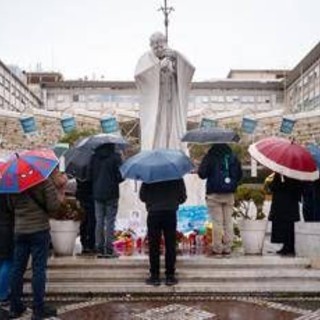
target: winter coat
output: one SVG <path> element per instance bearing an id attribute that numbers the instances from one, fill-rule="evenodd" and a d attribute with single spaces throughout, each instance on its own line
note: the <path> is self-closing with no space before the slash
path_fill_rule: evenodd
<path id="1" fill-rule="evenodd" d="M 59 200 L 57 191 L 51 178 L 50 178 L 20 194 L 12 196 L 12 200 L 15 214 L 15 234 L 29 234 L 50 229 L 49 222 L 49 217 L 59 210 L 61 203 Z"/>
<path id="2" fill-rule="evenodd" d="M 272 193 L 272 201 L 270 211 L 269 220 L 274 221 L 300 221 L 299 206 L 299 201 L 301 201 L 303 187 L 303 183 L 300 181 L 286 177 L 282 177 L 276 173 L 270 185 L 270 189 Z"/>
<path id="3" fill-rule="evenodd" d="M 150 212 L 162 211 L 171 210 L 177 210 L 179 205 L 185 202 L 187 198 L 185 185 L 183 179 L 178 180 L 166 181 L 154 183 L 146 184 L 148 183 L 143 183 L 140 189 L 140 200 L 146 204 L 147 211 Z"/>
<path id="4" fill-rule="evenodd" d="M 119 168 L 122 163 L 121 156 L 114 151 L 114 145 L 108 145 L 104 145 L 96 150 L 92 160 L 91 173 L 90 179 L 92 182 L 93 194 L 93 198 L 98 201 L 104 202 L 119 199 L 119 185 L 123 180 Z"/>
<path id="5" fill-rule="evenodd" d="M 92 198 L 92 182 L 90 179 L 89 181 L 85 180 L 86 181 L 77 180 L 76 194 L 76 198 L 80 201 Z"/>
<path id="6" fill-rule="evenodd" d="M 303 192 L 303 212 L 304 220 L 307 221 L 312 222 L 310 221 L 315 221 L 319 222 L 320 220 L 320 179 L 317 180 L 313 182 L 306 182 L 304 183 Z"/>
<path id="7" fill-rule="evenodd" d="M 14 214 L 13 209 L 10 202 L 9 196 L 1 194 L 0 197 L 0 259 L 9 259 L 12 257 L 13 251 L 14 223 Z"/>
<path id="8" fill-rule="evenodd" d="M 231 149 L 228 145 L 224 144 L 216 144 L 218 145 L 213 145 L 203 159 L 200 165 L 198 170 L 198 174 L 201 179 L 207 179 L 206 184 L 206 194 L 211 194 L 216 193 L 220 194 L 227 193 L 234 193 L 236 189 L 238 184 L 242 177 L 242 172 L 241 165 L 237 157 L 233 154 Z"/>

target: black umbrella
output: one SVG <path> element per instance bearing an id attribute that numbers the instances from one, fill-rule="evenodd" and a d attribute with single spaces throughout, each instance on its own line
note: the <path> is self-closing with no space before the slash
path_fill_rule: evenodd
<path id="1" fill-rule="evenodd" d="M 66 173 L 70 175 L 75 177 L 80 180 L 87 180 L 90 168 L 90 164 L 92 156 L 97 148 L 103 145 L 109 144 L 113 144 L 117 146 L 125 146 L 129 143 L 120 135 L 110 134 L 98 134 L 84 138 L 77 142 L 75 146 L 67 151 L 64 156 L 65 158 Z"/>
<path id="2" fill-rule="evenodd" d="M 182 142 L 187 142 L 203 144 L 215 143 L 217 144 L 222 143 L 226 143 L 239 142 L 240 138 L 238 134 L 236 134 L 233 130 L 229 129 L 213 127 L 209 127 L 211 128 L 199 128 L 188 131 L 182 138 Z"/>
<path id="3" fill-rule="evenodd" d="M 76 146 L 77 148 L 82 147 L 93 149 L 93 150 L 102 145 L 106 144 L 127 145 L 128 143 L 121 135 L 115 134 L 107 134 L 101 133 L 84 138 L 77 142 Z"/>

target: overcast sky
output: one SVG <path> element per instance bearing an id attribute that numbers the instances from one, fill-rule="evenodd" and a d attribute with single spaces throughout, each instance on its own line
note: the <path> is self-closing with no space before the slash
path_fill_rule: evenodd
<path id="1" fill-rule="evenodd" d="M 163 31 L 163 14 L 157 10 L 163 5 L 163 0 L 0 0 L 0 58 L 4 63 L 18 65 L 25 70 L 34 71 L 40 62 L 44 71 L 61 71 L 66 79 L 77 79 L 85 77 L 100 79 L 102 75 L 108 80 L 132 80 L 136 62 L 140 55 L 149 49 L 149 36 L 155 31 Z M 320 0 L 168 0 L 168 4 L 176 9 L 170 16 L 169 45 L 184 54 L 196 67 L 195 80 L 205 80 L 225 77 L 230 69 L 241 69 L 292 68 L 320 41 Z"/>

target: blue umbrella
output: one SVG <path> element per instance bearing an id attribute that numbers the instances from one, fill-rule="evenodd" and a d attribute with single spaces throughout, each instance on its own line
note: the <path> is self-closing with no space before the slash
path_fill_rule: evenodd
<path id="1" fill-rule="evenodd" d="M 213 127 L 206 128 L 202 127 L 203 128 L 199 128 L 188 131 L 182 138 L 181 141 L 201 144 L 214 143 L 218 144 L 221 143 L 226 143 L 239 142 L 240 138 L 238 134 L 236 134 L 233 130 L 229 129 Z"/>
<path id="2" fill-rule="evenodd" d="M 316 163 L 319 170 L 320 170 L 320 147 L 314 144 L 309 144 L 307 147 L 308 150 L 311 154 Z"/>
<path id="3" fill-rule="evenodd" d="M 130 158 L 120 167 L 120 171 L 123 177 L 136 180 L 140 180 L 147 183 L 152 183 L 179 179 L 183 177 L 183 175 L 189 172 L 193 169 L 193 165 L 191 161 L 182 151 L 165 149 L 157 149 L 159 150 L 143 151 Z"/>

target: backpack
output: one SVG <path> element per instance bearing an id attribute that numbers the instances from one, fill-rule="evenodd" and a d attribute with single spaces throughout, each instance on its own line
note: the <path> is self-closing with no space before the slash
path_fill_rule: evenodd
<path id="1" fill-rule="evenodd" d="M 234 154 L 227 154 L 221 157 L 212 159 L 212 165 L 207 181 L 207 193 L 233 193 L 236 189 L 240 179 L 242 175 L 240 164 L 237 158 Z"/>

